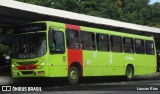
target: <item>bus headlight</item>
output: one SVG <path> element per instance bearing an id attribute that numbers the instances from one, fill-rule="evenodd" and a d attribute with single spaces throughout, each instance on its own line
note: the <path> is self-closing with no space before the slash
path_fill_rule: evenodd
<path id="1" fill-rule="evenodd" d="M 12 65 L 12 69 L 16 69 L 16 67 L 13 63 Z"/>
<path id="2" fill-rule="evenodd" d="M 39 68 L 45 67 L 44 66 L 47 61 L 45 59 L 40 65 L 39 63 Z"/>

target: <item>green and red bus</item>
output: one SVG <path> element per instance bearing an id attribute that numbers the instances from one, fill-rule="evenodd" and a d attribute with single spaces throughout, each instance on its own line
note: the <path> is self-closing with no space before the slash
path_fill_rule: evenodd
<path id="1" fill-rule="evenodd" d="M 82 76 L 83 77 L 108 76 L 125 76 L 127 80 L 132 80 L 135 75 L 145 75 L 155 73 L 157 68 L 156 59 L 156 52 L 154 38 L 152 37 L 131 34 L 108 30 L 100 29 L 92 27 L 87 27 L 56 22 L 46 21 L 41 21 L 27 24 L 17 27 L 14 33 L 13 41 L 12 58 L 12 78 L 33 77 L 66 77 L 71 84 L 76 84 Z"/>

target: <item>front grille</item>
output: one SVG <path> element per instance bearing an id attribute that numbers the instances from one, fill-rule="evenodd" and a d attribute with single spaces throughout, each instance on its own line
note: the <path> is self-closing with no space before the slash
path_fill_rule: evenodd
<path id="1" fill-rule="evenodd" d="M 21 71 L 22 74 L 33 74 L 33 71 Z"/>
<path id="2" fill-rule="evenodd" d="M 26 62 L 16 62 L 17 64 L 21 66 L 22 65 L 32 65 L 37 63 L 39 61 L 30 61 Z"/>

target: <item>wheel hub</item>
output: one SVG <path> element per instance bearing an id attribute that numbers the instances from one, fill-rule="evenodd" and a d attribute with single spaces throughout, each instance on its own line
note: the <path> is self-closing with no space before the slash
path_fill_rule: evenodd
<path id="1" fill-rule="evenodd" d="M 71 71 L 70 73 L 70 77 L 73 81 L 74 80 L 77 78 L 77 73 L 75 71 Z"/>

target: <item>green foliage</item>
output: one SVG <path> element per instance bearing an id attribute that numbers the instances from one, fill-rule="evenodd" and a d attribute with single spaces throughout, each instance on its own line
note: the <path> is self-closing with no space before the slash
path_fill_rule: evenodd
<path id="1" fill-rule="evenodd" d="M 8 45 L 0 44 L 0 52 L 4 53 L 4 54 L 9 56 L 11 54 L 11 50 L 10 47 L 6 46 Z"/>
<path id="2" fill-rule="evenodd" d="M 150 22 L 151 22 L 150 25 L 151 26 L 155 26 L 160 27 L 160 10 L 159 12 L 160 8 L 160 3 L 154 3 L 151 7 L 151 18 L 152 18 Z"/>
<path id="3" fill-rule="evenodd" d="M 64 10 L 80 13 L 94 16 L 106 18 L 118 20 L 127 22 L 139 24 L 151 26 L 160 27 L 160 3 L 149 4 L 150 0 L 16 0 L 19 1 L 24 2 L 32 4 L 40 5 L 42 6 L 54 8 Z"/>
<path id="4" fill-rule="evenodd" d="M 6 45 L 4 44 L 0 44 L 0 52 L 4 53 L 6 55 L 10 55 L 11 53 L 11 49 L 8 45 L 10 44 L 6 42 L 9 42 L 9 40 L 4 42 L 6 43 Z M 2 35 L 5 35 L 8 39 L 9 36 L 13 34 L 13 29 L 8 29 L 4 30 L 3 28 L 0 28 L 0 35 L 4 36 Z M 4 33 L 5 32 L 7 33 Z M 2 43 L 3 43 L 3 42 L 2 41 Z"/>

